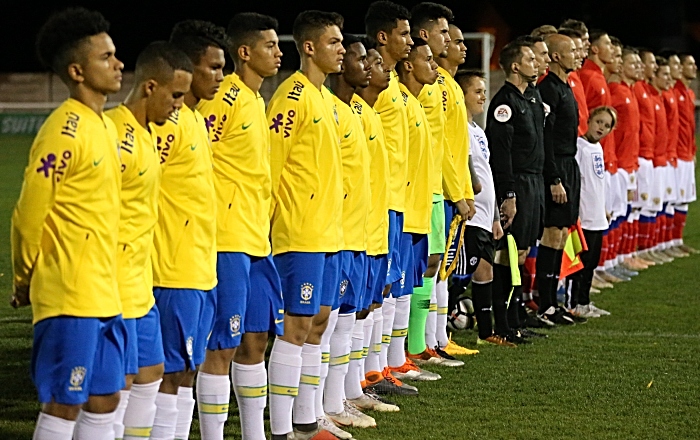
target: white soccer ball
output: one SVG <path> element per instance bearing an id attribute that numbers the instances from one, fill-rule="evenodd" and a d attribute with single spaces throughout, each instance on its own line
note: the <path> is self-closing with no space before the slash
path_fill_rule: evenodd
<path id="1" fill-rule="evenodd" d="M 473 304 L 471 298 L 467 298 L 460 299 L 450 314 L 448 315 L 447 324 L 450 329 L 455 331 L 459 330 L 474 329 L 476 322 Z"/>

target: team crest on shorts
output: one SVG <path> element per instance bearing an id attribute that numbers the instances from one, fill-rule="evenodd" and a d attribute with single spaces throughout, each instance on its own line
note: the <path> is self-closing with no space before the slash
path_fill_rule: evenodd
<path id="1" fill-rule="evenodd" d="M 192 336 L 191 336 L 186 339 L 186 351 L 189 358 L 191 359 L 193 354 L 193 341 L 194 341 Z"/>
<path id="2" fill-rule="evenodd" d="M 300 290 L 301 302 L 303 304 L 310 304 L 310 301 L 312 297 L 313 293 L 314 286 L 310 283 L 305 283 L 301 285 L 301 292 Z"/>
<path id="3" fill-rule="evenodd" d="M 680 189 L 680 195 L 683 196 L 685 195 L 685 191 L 684 189 Z"/>
<path id="4" fill-rule="evenodd" d="M 600 153 L 592 153 L 591 156 L 592 156 L 593 170 L 595 174 L 598 178 L 603 179 L 604 177 L 604 164 L 603 155 Z"/>
<path id="5" fill-rule="evenodd" d="M 70 384 L 69 391 L 82 391 L 82 385 L 84 381 L 86 374 L 86 368 L 81 366 L 73 368 L 71 372 L 70 379 Z"/>
<path id="6" fill-rule="evenodd" d="M 672 189 L 671 187 L 667 187 L 666 189 L 666 193 L 670 195 L 671 193 L 672 195 Z"/>
<path id="7" fill-rule="evenodd" d="M 349 282 L 346 278 L 345 280 L 342 280 L 340 284 L 340 297 L 343 297 L 346 292 Z"/>
<path id="8" fill-rule="evenodd" d="M 229 322 L 232 335 L 231 334 L 232 337 L 236 336 L 240 334 L 241 320 L 240 315 L 235 315 L 230 318 L 230 322 Z"/>
<path id="9" fill-rule="evenodd" d="M 477 257 L 474 256 L 470 258 L 469 262 L 470 266 L 474 266 L 477 265 L 478 261 Z"/>
<path id="10" fill-rule="evenodd" d="M 648 200 L 649 197 L 647 193 L 642 193 L 641 195 L 641 199 L 644 201 Z"/>

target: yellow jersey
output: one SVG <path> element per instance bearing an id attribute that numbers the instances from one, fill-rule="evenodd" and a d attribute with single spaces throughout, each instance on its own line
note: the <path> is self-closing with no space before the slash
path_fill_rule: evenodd
<path id="1" fill-rule="evenodd" d="M 212 152 L 204 119 L 198 111 L 184 105 L 171 116 L 164 125 L 155 128 L 162 172 L 161 187 L 158 204 L 158 223 L 155 230 L 153 255 L 154 287 L 205 290 L 209 290 L 216 286 L 216 201 L 212 163 Z"/>
<path id="2" fill-rule="evenodd" d="M 366 141 L 370 160 L 369 179 L 371 197 L 367 221 L 367 255 L 382 255 L 388 253 L 388 232 L 389 218 L 388 214 L 389 204 L 389 170 L 388 155 L 382 122 L 378 113 L 359 96 L 355 94 L 352 99 L 351 104 L 352 111 L 360 118 Z"/>
<path id="3" fill-rule="evenodd" d="M 446 144 L 443 159 L 443 186 L 445 198 L 454 202 L 464 199 L 474 199 L 474 195 L 468 163 L 469 153 L 469 141 L 467 109 L 464 100 L 464 93 L 459 85 L 445 69 L 438 67 L 439 76 L 437 82 L 441 88 L 446 115 L 445 130 Z"/>
<path id="4" fill-rule="evenodd" d="M 234 72 L 225 78 L 215 98 L 210 101 L 201 101 L 197 108 L 205 118 L 213 151 L 214 179 L 217 202 L 217 251 L 222 252 L 243 252 L 249 255 L 261 257 L 271 254 L 269 241 L 270 223 L 269 215 L 271 200 L 270 161 L 270 133 L 265 112 L 265 104 L 261 95 L 252 91 Z"/>
<path id="5" fill-rule="evenodd" d="M 122 310 L 116 279 L 116 257 L 119 223 L 121 177 L 116 128 L 111 120 L 74 99 L 68 99 L 49 115 L 33 142 L 19 199 L 13 213 L 11 232 L 13 279 L 15 285 L 29 287 L 34 323 L 59 315 L 101 318 L 119 315 Z"/>
<path id="6" fill-rule="evenodd" d="M 426 115 L 431 129 L 432 145 L 433 168 L 431 180 L 433 194 L 443 195 L 442 180 L 442 167 L 445 144 L 445 117 L 444 104 L 442 96 L 442 91 L 437 81 L 433 84 L 424 86 L 419 94 L 418 99 L 421 104 Z"/>
<path id="7" fill-rule="evenodd" d="M 272 207 L 272 253 L 276 254 L 293 251 L 298 252 L 336 252 L 343 247 L 342 211 L 343 207 L 343 176 L 337 115 L 331 93 L 324 87 L 318 89 L 298 70 L 279 86 L 268 105 L 267 114 L 270 125 L 271 153 Z"/>
<path id="8" fill-rule="evenodd" d="M 408 126 L 406 110 L 402 97 L 397 73 L 393 70 L 390 76 L 389 87 L 380 93 L 374 107 L 381 117 L 384 130 L 389 159 L 390 175 L 390 188 L 389 209 L 399 212 L 404 212 L 405 208 L 407 175 L 408 175 L 408 165 L 407 161 L 408 151 Z"/>
<path id="9" fill-rule="evenodd" d="M 344 193 L 342 217 L 343 221 L 343 233 L 344 241 L 343 250 L 362 251 L 367 251 L 367 220 L 369 212 L 371 199 L 370 190 L 370 159 L 366 140 L 360 119 L 354 114 L 349 105 L 333 95 L 339 122 L 343 177 L 343 189 Z"/>
<path id="10" fill-rule="evenodd" d="M 155 303 L 153 292 L 153 276 L 151 258 L 153 235 L 158 213 L 157 206 L 161 175 L 155 137 L 150 130 L 140 125 L 130 110 L 124 104 L 104 112 L 115 123 L 118 134 L 122 174 L 121 197 L 121 204 L 117 253 L 117 280 L 123 309 L 122 316 L 127 319 L 144 317 Z"/>
<path id="11" fill-rule="evenodd" d="M 409 151 L 408 156 L 408 179 L 406 187 L 406 195 L 403 231 L 420 234 L 428 234 L 431 229 L 432 202 L 433 198 L 431 174 L 433 165 L 432 154 L 432 138 L 431 131 L 427 117 L 420 103 L 403 84 L 400 85 L 402 97 L 406 105 L 408 124 Z"/>

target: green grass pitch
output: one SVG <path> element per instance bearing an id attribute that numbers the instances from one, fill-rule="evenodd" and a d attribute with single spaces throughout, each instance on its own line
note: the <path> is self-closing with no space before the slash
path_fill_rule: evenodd
<path id="1" fill-rule="evenodd" d="M 480 354 L 465 359 L 466 365 L 460 369 L 432 368 L 444 377 L 439 382 L 418 384 L 420 397 L 396 399 L 401 407 L 400 413 L 372 414 L 377 420 L 377 429 L 351 431 L 357 440 L 451 439 L 700 439 L 700 254 L 645 271 L 632 281 L 594 295 L 593 301 L 613 314 L 574 327 L 549 330 L 549 339 L 513 349 L 494 347 L 482 348 Z M 0 141 L 0 233 L 0 286 L 5 293 L 0 310 L 0 440 L 30 439 L 39 407 L 29 374 L 32 334 L 30 309 L 14 310 L 8 305 L 11 289 L 9 229 L 12 210 L 18 196 L 31 137 L 2 137 Z M 696 203 L 691 207 L 685 239 L 688 244 L 700 249 L 700 209 Z M 240 438 L 237 409 L 233 402 L 226 438 Z M 453 338 L 464 346 L 475 347 L 476 334 L 472 332 L 461 332 Z M 198 424 L 195 418 L 190 439 L 199 439 Z"/>

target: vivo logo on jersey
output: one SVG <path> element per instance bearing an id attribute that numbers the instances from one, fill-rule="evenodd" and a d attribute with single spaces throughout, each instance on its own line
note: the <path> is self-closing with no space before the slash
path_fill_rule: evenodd
<path id="1" fill-rule="evenodd" d="M 175 138 L 173 134 L 169 134 L 166 139 L 163 146 L 161 144 L 163 139 L 159 136 L 157 139 L 157 148 L 160 153 L 160 163 L 163 164 L 166 160 L 169 155 L 169 151 Z"/>
<path id="2" fill-rule="evenodd" d="M 592 158 L 592 162 L 593 170 L 595 174 L 598 178 L 603 179 L 604 177 L 604 162 L 602 153 L 591 153 Z"/>
<path id="3" fill-rule="evenodd" d="M 208 131 L 212 132 L 213 136 L 212 142 L 218 142 L 221 138 L 223 131 L 223 126 L 227 119 L 227 115 L 222 115 L 222 119 L 214 129 L 214 127 L 216 120 L 216 115 L 210 115 L 205 121 Z"/>

